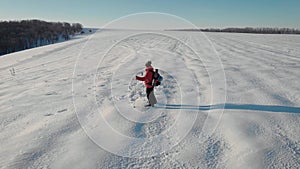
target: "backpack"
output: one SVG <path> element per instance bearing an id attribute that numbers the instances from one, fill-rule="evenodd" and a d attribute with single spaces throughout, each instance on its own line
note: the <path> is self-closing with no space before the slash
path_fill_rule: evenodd
<path id="1" fill-rule="evenodd" d="M 159 86 L 160 85 L 162 80 L 163 80 L 163 77 L 158 73 L 158 69 L 155 69 L 155 73 L 153 70 L 153 86 Z"/>

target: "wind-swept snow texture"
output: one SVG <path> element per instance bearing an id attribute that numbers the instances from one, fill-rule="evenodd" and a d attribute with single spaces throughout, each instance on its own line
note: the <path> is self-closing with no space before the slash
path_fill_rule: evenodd
<path id="1" fill-rule="evenodd" d="M 92 38 L 82 37 L 62 43 L 32 49 L 0 57 L 0 168 L 151 168 L 300 168 L 300 37 L 288 35 L 259 35 L 216 33 L 206 33 L 219 55 L 223 67 L 219 67 L 215 59 L 216 54 L 202 34 L 198 32 L 157 32 L 134 36 L 121 41 L 125 37 L 144 32 L 108 30 L 96 32 Z M 156 95 L 159 103 L 156 108 L 144 109 L 141 105 L 146 103 L 143 83 L 135 81 L 134 76 L 142 73 L 147 58 L 153 62 L 154 67 L 159 67 L 164 78 L 163 84 L 156 89 Z M 167 137 L 156 143 L 153 149 L 143 142 L 134 142 L 115 139 L 109 131 L 105 130 L 107 125 L 103 120 L 99 120 L 100 116 L 105 117 L 113 128 L 124 135 L 135 138 L 154 138 L 153 136 L 162 134 Z M 218 78 L 209 79 L 215 75 L 221 75 L 224 70 L 226 86 Z M 195 121 L 188 132 L 177 126 L 189 126 L 188 120 Z M 98 113 L 89 113 L 96 105 Z M 113 153 L 129 155 L 133 158 L 120 156 Z M 107 148 L 98 144 L 99 140 L 104 145 L 112 145 Z M 160 152 L 160 148 L 166 148 L 166 151 Z M 198 54 L 201 58 L 195 57 L 194 53 Z M 182 42 L 175 41 L 179 38 Z"/>

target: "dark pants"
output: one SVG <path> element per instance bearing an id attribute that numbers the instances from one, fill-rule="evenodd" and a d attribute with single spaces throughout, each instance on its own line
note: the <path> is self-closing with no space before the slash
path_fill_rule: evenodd
<path id="1" fill-rule="evenodd" d="M 149 96 L 151 92 L 152 92 L 154 88 L 146 88 L 146 92 L 148 101 L 149 101 Z"/>

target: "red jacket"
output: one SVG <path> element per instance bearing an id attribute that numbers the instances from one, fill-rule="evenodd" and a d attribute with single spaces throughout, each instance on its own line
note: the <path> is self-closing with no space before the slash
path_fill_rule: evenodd
<path id="1" fill-rule="evenodd" d="M 147 89 L 148 88 L 153 88 L 154 86 L 152 85 L 153 75 L 154 70 L 152 66 L 150 66 L 145 69 L 146 73 L 144 77 L 142 77 L 136 76 L 136 80 L 143 81 L 144 81 L 144 83 Z"/>

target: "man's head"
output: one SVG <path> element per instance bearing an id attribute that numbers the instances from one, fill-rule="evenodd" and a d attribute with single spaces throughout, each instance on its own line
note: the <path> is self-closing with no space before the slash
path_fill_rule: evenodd
<path id="1" fill-rule="evenodd" d="M 145 64 L 146 68 L 147 67 L 151 66 L 151 61 L 147 61 Z"/>

